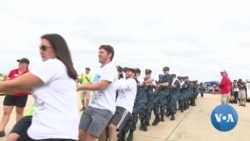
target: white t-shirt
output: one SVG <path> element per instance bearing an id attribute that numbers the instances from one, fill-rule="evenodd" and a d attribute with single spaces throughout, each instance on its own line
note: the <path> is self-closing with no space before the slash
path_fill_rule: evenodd
<path id="1" fill-rule="evenodd" d="M 131 113 L 132 113 L 133 108 L 136 95 L 137 89 L 137 85 L 135 80 L 131 78 L 127 78 L 129 79 L 120 79 L 117 84 L 118 96 L 116 102 L 116 106 L 118 106 L 122 107 L 126 109 Z"/>
<path id="2" fill-rule="evenodd" d="M 44 82 L 44 86 L 35 87 L 32 93 L 35 99 L 35 111 L 32 118 L 32 123 L 28 130 L 28 135 L 33 139 L 63 138 L 64 139 L 74 139 L 74 140 L 78 139 L 78 133 L 79 119 L 80 121 L 79 114 L 77 104 L 78 104 L 77 97 L 76 86 L 76 82 L 71 78 L 67 75 L 66 67 L 60 60 L 56 59 L 49 59 L 41 64 L 40 66 L 30 71 L 33 74 L 38 77 Z"/>
<path id="3" fill-rule="evenodd" d="M 109 86 L 104 90 L 100 91 L 93 91 L 92 101 L 91 102 L 89 106 L 100 109 L 104 109 L 108 110 L 113 114 L 115 113 L 115 109 L 116 105 L 115 106 L 116 90 L 116 84 L 115 84 L 118 78 L 118 73 L 116 67 L 113 63 L 109 63 L 100 69 L 99 73 L 98 71 L 99 77 L 99 81 L 104 80 L 111 82 Z"/>
<path id="4" fill-rule="evenodd" d="M 137 77 L 137 80 L 140 82 L 144 82 L 144 79 L 141 75 Z"/>

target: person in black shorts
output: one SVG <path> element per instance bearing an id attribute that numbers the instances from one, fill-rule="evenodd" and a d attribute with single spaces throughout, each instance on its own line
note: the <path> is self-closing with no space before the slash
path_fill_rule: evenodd
<path id="1" fill-rule="evenodd" d="M 7 136 L 6 141 L 26 141 L 30 140 L 29 135 L 28 137 L 27 131 L 31 124 L 32 118 L 34 111 L 35 107 L 34 109 L 34 105 L 33 103 L 27 114 L 15 124 L 11 131 L 9 135 Z"/>
<path id="2" fill-rule="evenodd" d="M 0 137 L 1 137 L 5 136 L 5 132 L 4 130 L 9 120 L 11 114 L 14 107 L 16 107 L 16 121 L 19 121 L 23 116 L 24 108 L 25 108 L 28 97 L 28 94 L 31 92 L 25 91 L 21 91 L 23 92 L 18 92 L 11 95 L 6 94 L 3 103 L 3 113 L 0 125 Z M 28 69 L 29 64 L 29 60 L 27 58 L 17 59 L 18 64 L 18 68 L 16 69 L 11 70 L 5 81 L 11 80 L 16 78 L 30 71 Z"/>
<path id="3" fill-rule="evenodd" d="M 26 140 L 30 139 L 27 134 L 27 131 L 31 124 L 32 117 L 31 115 L 29 116 L 25 116 L 15 124 L 7 138 L 6 141 L 28 141 Z"/>

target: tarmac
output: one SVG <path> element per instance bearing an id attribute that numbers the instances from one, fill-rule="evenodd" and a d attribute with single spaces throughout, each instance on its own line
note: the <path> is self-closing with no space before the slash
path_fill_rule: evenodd
<path id="1" fill-rule="evenodd" d="M 213 110 L 216 106 L 220 105 L 220 94 L 204 94 L 204 97 L 202 98 L 199 96 L 197 97 L 196 102 L 197 106 L 190 107 L 190 108 L 182 113 L 178 110 L 176 114 L 176 118 L 173 122 L 167 117 L 165 117 L 165 121 L 160 123 L 156 126 L 152 125 L 148 126 L 148 131 L 146 132 L 139 130 L 139 121 L 137 124 L 137 129 L 134 134 L 134 141 L 250 141 L 250 103 L 248 102 L 246 107 L 239 106 L 238 104 L 229 104 L 234 107 L 238 114 L 238 122 L 235 128 L 227 132 L 221 132 L 214 128 L 211 122 L 210 117 Z M 5 132 L 7 135 L 15 123 L 15 108 L 12 113 L 10 120 L 5 129 Z M 26 108 L 25 109 L 25 114 L 29 108 L 33 101 L 33 97 L 29 96 Z M 154 116 L 153 113 L 151 119 L 150 124 L 154 121 Z M 3 110 L 2 105 L 0 109 L 1 117 L 3 112 Z M 0 96 L 0 102 L 2 103 L 4 96 Z M 0 141 L 5 141 L 6 137 L 1 137 Z M 79 109 L 81 108 L 80 97 L 79 98 Z M 79 116 L 81 113 L 79 111 Z"/>

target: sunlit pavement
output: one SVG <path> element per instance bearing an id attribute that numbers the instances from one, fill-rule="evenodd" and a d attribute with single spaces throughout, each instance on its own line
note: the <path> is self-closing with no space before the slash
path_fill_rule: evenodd
<path id="1" fill-rule="evenodd" d="M 139 130 L 139 121 L 137 125 L 137 129 L 135 132 L 134 137 L 134 141 L 237 141 L 249 141 L 250 137 L 250 103 L 248 102 L 246 107 L 238 106 L 238 104 L 229 104 L 235 108 L 238 114 L 238 122 L 235 128 L 230 131 L 226 132 L 221 132 L 214 128 L 211 123 L 210 117 L 212 112 L 214 108 L 220 104 L 220 95 L 216 94 L 205 94 L 202 99 L 199 95 L 196 101 L 197 106 L 191 107 L 187 110 L 182 113 L 179 111 L 177 111 L 176 118 L 174 121 L 170 121 L 170 119 L 166 117 L 164 122 L 161 122 L 156 126 L 151 125 L 154 119 L 154 115 L 153 114 L 150 122 L 150 126 L 148 126 L 148 131 L 146 132 Z M 6 134 L 10 131 L 15 122 L 15 112 L 13 112 L 10 121 L 7 126 L 5 130 Z M 33 99 L 30 95 L 25 111 L 25 114 L 33 101 Z M 4 96 L 0 96 L 1 108 L 1 116 L 2 114 L 2 103 Z M 79 98 L 79 110 L 81 109 L 80 96 Z M 1 138 L 0 137 L 0 141 L 4 141 L 5 137 Z M 80 116 L 81 112 L 79 112 Z"/>

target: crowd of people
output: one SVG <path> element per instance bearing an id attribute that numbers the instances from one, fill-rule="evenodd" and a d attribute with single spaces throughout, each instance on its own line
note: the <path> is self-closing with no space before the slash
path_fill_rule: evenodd
<path id="1" fill-rule="evenodd" d="M 239 80 L 234 80 L 232 84 L 231 94 L 231 98 L 229 100 L 230 104 L 231 103 L 239 104 L 239 106 L 244 106 L 245 108 L 246 104 L 247 96 L 247 92 L 246 83 L 241 80 L 243 79 L 237 79 Z"/>
<path id="2" fill-rule="evenodd" d="M 237 104 L 238 102 L 240 107 L 241 106 L 245 107 L 246 105 L 247 96 L 247 92 L 246 83 L 242 81 L 242 79 L 231 81 L 226 70 L 222 70 L 220 73 L 222 77 L 221 82 L 219 84 L 220 91 L 221 97 L 221 104 L 235 103 Z"/>
<path id="3" fill-rule="evenodd" d="M 91 76 L 89 67 L 85 67 L 85 73 L 81 75 L 80 80 L 78 80 L 78 75 L 73 65 L 69 48 L 64 38 L 58 34 L 46 34 L 41 36 L 41 40 L 39 50 L 43 62 L 38 67 L 29 70 L 30 61 L 26 58 L 18 59 L 18 69 L 11 70 L 5 81 L 0 81 L 0 91 L 5 93 L 3 112 L 2 119 L 0 125 L 0 137 L 5 136 L 5 127 L 9 121 L 10 115 L 14 107 L 16 107 L 16 123 L 7 138 L 8 141 L 34 141 L 38 140 L 49 141 L 77 141 L 93 141 L 97 139 L 100 141 L 132 141 L 138 120 L 140 121 L 140 127 L 137 129 L 147 132 L 150 125 L 157 126 L 160 122 L 164 122 L 166 117 L 173 121 L 178 111 L 183 112 L 191 106 L 196 106 L 196 99 L 199 93 L 203 96 L 205 89 L 203 83 L 198 84 L 198 80 L 190 81 L 188 76 L 178 76 L 175 74 L 170 74 L 170 67 L 166 66 L 162 67 L 162 72 L 157 79 L 152 78 L 152 69 L 146 69 L 142 72 L 141 69 L 127 66 L 123 67 L 116 65 L 112 62 L 115 54 L 114 48 L 110 45 L 100 45 L 98 52 L 99 63 L 102 65 L 96 76 Z M 232 86 L 225 70 L 223 72 L 220 87 L 222 91 L 221 103 L 226 103 L 231 93 L 227 90 Z M 28 114 L 23 116 L 24 109 L 29 93 L 33 96 L 34 102 Z M 80 91 L 82 106 L 80 111 L 83 111 L 79 118 L 77 91 Z M 241 99 L 242 94 L 239 94 L 240 104 L 244 105 L 245 101 Z M 149 122 L 152 117 L 154 119 L 152 123 Z M 240 91 L 241 85 L 237 83 Z"/>

